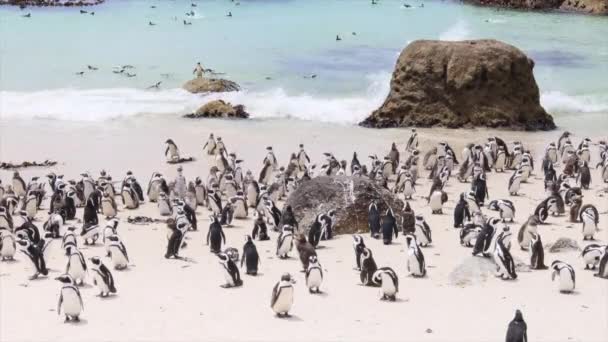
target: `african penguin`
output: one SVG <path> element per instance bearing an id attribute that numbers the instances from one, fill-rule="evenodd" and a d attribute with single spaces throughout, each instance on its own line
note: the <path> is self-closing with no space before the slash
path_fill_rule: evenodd
<path id="1" fill-rule="evenodd" d="M 293 247 L 293 241 L 294 227 L 289 225 L 284 225 L 281 230 L 281 232 L 277 239 L 276 251 L 276 255 L 281 259 L 287 258 L 289 253 Z"/>
<path id="2" fill-rule="evenodd" d="M 211 221 L 206 239 L 206 243 L 210 246 L 210 252 L 216 254 L 221 252 L 222 240 L 225 245 L 226 241 L 226 238 L 222 228 L 222 226 L 217 216 L 213 215 L 209 217 Z"/>
<path id="3" fill-rule="evenodd" d="M 65 317 L 65 323 L 70 321 L 79 322 L 79 317 L 84 308 L 80 292 L 71 276 L 67 274 L 54 278 L 62 283 L 57 308 L 58 315 L 61 315 L 62 310 Z"/>
<path id="4" fill-rule="evenodd" d="M 554 281 L 556 276 L 560 277 L 558 287 L 560 293 L 570 293 L 574 291 L 576 282 L 574 269 L 568 264 L 559 260 L 554 260 L 551 265 L 552 273 L 552 281 Z"/>
<path id="5" fill-rule="evenodd" d="M 399 284 L 398 277 L 395 271 L 389 267 L 381 267 L 374 273 L 373 278 L 375 282 L 381 285 L 382 296 L 381 299 L 382 300 L 396 301 L 396 295 L 399 290 Z"/>
<path id="6" fill-rule="evenodd" d="M 320 287 L 322 283 L 323 279 L 323 273 L 322 268 L 318 260 L 316 255 L 310 255 L 308 262 L 308 267 L 306 271 L 305 280 L 306 278 L 306 284 L 308 288 L 310 293 L 320 293 Z"/>
<path id="7" fill-rule="evenodd" d="M 408 272 L 411 276 L 416 277 L 424 277 L 426 274 L 426 269 L 424 256 L 419 246 L 415 235 L 411 234 L 407 234 L 405 237 L 406 241 L 406 244 L 408 248 L 407 253 L 407 258 L 406 263 Z"/>
<path id="8" fill-rule="evenodd" d="M 93 257 L 88 259 L 91 261 L 91 270 L 93 274 L 93 284 L 96 285 L 100 293 L 99 294 L 100 297 L 106 297 L 110 295 L 110 293 L 116 293 L 117 291 L 115 286 L 114 279 L 110 271 L 103 263 L 99 257 Z"/>
<path id="9" fill-rule="evenodd" d="M 243 285 L 243 282 L 240 276 L 240 273 L 235 263 L 226 253 L 221 252 L 216 254 L 219 259 L 219 262 L 222 267 L 223 272 L 225 280 L 225 284 L 219 285 L 224 288 L 238 287 Z"/>
<path id="10" fill-rule="evenodd" d="M 294 292 L 293 285 L 295 282 L 289 273 L 285 273 L 281 276 L 281 280 L 274 285 L 272 293 L 270 306 L 277 316 L 278 317 L 289 317 L 289 312 L 292 308 L 294 297 Z"/>
<path id="11" fill-rule="evenodd" d="M 515 316 L 508 326 L 506 337 L 506 342 L 528 342 L 527 331 L 527 325 L 523 318 L 522 314 L 520 310 L 516 310 Z"/>
<path id="12" fill-rule="evenodd" d="M 594 270 L 599 263 L 605 251 L 607 246 L 606 245 L 592 244 L 588 244 L 583 250 L 581 255 L 585 263 L 585 270 L 589 269 Z"/>
<path id="13" fill-rule="evenodd" d="M 530 265 L 531 269 L 541 270 L 549 268 L 544 264 L 544 249 L 541 238 L 540 234 L 537 234 L 530 232 L 529 233 L 531 236 L 529 247 L 530 255 Z"/>
<path id="14" fill-rule="evenodd" d="M 258 267 L 260 260 L 255 244 L 254 244 L 251 236 L 247 235 L 245 239 L 247 239 L 243 247 L 242 257 L 241 262 L 241 269 L 244 263 L 246 266 L 246 274 L 249 275 L 256 276 L 258 271 Z"/>

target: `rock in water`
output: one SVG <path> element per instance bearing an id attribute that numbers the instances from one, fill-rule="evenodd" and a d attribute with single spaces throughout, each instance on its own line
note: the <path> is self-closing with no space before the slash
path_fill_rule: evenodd
<path id="1" fill-rule="evenodd" d="M 555 10 L 584 13 L 588 14 L 607 15 L 608 13 L 608 0 L 524 0 L 465 0 L 465 2 L 483 6 L 488 6 L 512 8 L 519 9 L 542 10 Z"/>
<path id="2" fill-rule="evenodd" d="M 236 91 L 240 90 L 239 85 L 235 82 L 223 79 L 201 78 L 195 78 L 185 83 L 182 88 L 192 93 L 224 92 Z"/>
<path id="3" fill-rule="evenodd" d="M 317 214 L 324 213 L 332 209 L 336 209 L 336 221 L 333 226 L 334 233 L 339 234 L 368 232 L 368 207 L 373 199 L 377 199 L 382 215 L 388 209 L 387 205 L 391 206 L 398 222 L 401 222 L 401 211 L 404 203 L 388 190 L 381 187 L 367 177 L 328 176 L 320 176 L 304 182 L 287 198 L 286 205 L 291 205 L 295 216 L 301 230 L 304 231 L 310 227 Z"/>
<path id="4" fill-rule="evenodd" d="M 578 244 L 575 240 L 569 238 L 561 237 L 563 238 L 558 238 L 554 243 L 545 245 L 545 248 L 549 250 L 550 253 L 555 253 L 571 251 L 580 251 L 580 248 Z"/>
<path id="5" fill-rule="evenodd" d="M 225 102 L 222 100 L 216 100 L 207 103 L 198 109 L 195 113 L 183 115 L 187 118 L 240 118 L 245 119 L 249 117 L 249 114 L 245 111 L 244 106 L 241 105 L 233 106 L 229 103 Z"/>
<path id="6" fill-rule="evenodd" d="M 378 128 L 416 126 L 426 127 L 435 126 L 443 126 L 453 128 L 468 126 L 504 127 L 531 130 L 547 130 L 556 128 L 552 117 L 541 107 L 539 100 L 539 90 L 533 75 L 534 62 L 518 49 L 510 45 L 494 40 L 477 40 L 454 42 L 419 40 L 408 45 L 401 53 L 392 76 L 390 91 L 383 105 L 360 124 L 364 126 Z"/>

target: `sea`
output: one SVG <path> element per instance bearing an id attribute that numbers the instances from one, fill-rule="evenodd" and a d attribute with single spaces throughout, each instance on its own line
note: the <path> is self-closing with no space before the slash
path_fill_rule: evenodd
<path id="1" fill-rule="evenodd" d="M 254 119 L 297 119 L 353 126 L 379 106 L 388 94 L 391 73 L 400 52 L 415 39 L 459 40 L 493 38 L 515 45 L 535 60 L 534 74 L 541 92 L 541 104 L 553 115 L 559 127 L 603 135 L 608 127 L 608 17 L 509 10 L 471 6 L 454 1 L 380 0 L 375 6 L 368 0 L 155 0 L 108 0 L 100 6 L 81 8 L 36 8 L 0 7 L 0 119 L 5 120 L 45 120 L 99 122 L 151 115 L 179 116 L 194 111 L 208 100 L 220 98 L 246 107 Z M 240 83 L 242 92 L 194 96 L 181 89 L 181 85 L 192 77 L 197 62 L 214 71 L 207 76 L 226 78 Z M 160 81 L 159 88 L 148 88 Z"/>

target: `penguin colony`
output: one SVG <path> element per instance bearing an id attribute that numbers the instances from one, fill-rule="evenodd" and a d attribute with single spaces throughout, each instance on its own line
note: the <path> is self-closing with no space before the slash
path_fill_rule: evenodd
<path id="1" fill-rule="evenodd" d="M 204 235 L 207 247 L 216 258 L 224 279 L 217 284 L 225 288 L 246 286 L 248 276 L 260 276 L 261 259 L 255 244 L 273 245 L 277 259 L 290 258 L 295 247 L 303 268 L 284 273 L 271 287 L 270 308 L 279 317 L 288 317 L 294 302 L 295 273 L 304 272 L 304 284 L 311 294 L 322 293 L 325 270 L 317 253 L 319 247 L 333 238 L 339 208 L 317 213 L 311 227 L 301 227 L 290 205 L 279 210 L 278 204 L 302 183 L 318 175 L 368 177 L 403 199 L 403 208 L 391 208 L 377 199 L 368 204 L 369 239 L 380 239 L 386 246 L 401 238 L 404 242 L 403 261 L 409 277 L 420 278 L 428 276 L 424 250 L 434 244 L 432 236 L 432 216 L 446 214 L 447 194 L 444 190 L 451 180 L 471 184 L 470 189 L 459 195 L 453 208 L 453 228 L 459 230 L 460 244 L 472 250 L 472 255 L 493 260 L 496 265 L 496 277 L 506 280 L 518 279 L 516 263 L 511 253 L 513 247 L 530 252 L 528 264 L 533 271 L 551 269 L 551 277 L 560 293 L 576 292 L 576 269 L 583 269 L 558 260 L 546 261 L 541 237 L 543 226 L 549 221 L 568 221 L 581 231 L 582 241 L 588 241 L 581 254 L 581 265 L 599 278 L 608 279 L 608 246 L 593 241 L 600 226 L 600 214 L 593 203 L 586 203 L 584 195 L 591 183 L 591 145 L 598 146 L 597 164 L 600 182 L 608 182 L 608 148 L 604 141 L 595 144 L 584 138 L 576 147 L 567 131 L 558 140 L 548 144 L 540 161 L 536 163 L 532 155 L 520 141 L 513 142 L 510 146 L 498 137 L 490 137 L 484 145 L 468 144 L 458 156 L 448 143 L 441 142 L 421 155 L 416 130 L 412 131 L 403 153 L 393 143 L 386 157 L 369 156 L 370 164 L 362 163 L 355 152 L 349 168 L 346 160 L 339 160 L 331 153 L 324 153 L 325 162 L 319 169 L 312 163 L 301 143 L 286 165 L 281 167 L 272 147 L 268 146 L 258 174 L 243 169 L 243 161 L 233 152 L 229 152 L 223 140 L 211 134 L 202 148 L 213 163 L 206 178 L 185 179 L 180 165 L 176 179 L 168 182 L 160 172 L 153 172 L 145 189 L 130 170 L 122 180 L 116 181 L 103 170 L 96 179 L 86 171 L 79 180 L 67 180 L 60 174 L 49 172 L 45 181 L 35 176 L 27 183 L 16 171 L 8 184 L 0 184 L 0 261 L 19 260 L 33 270 L 32 279 L 49 276 L 46 255 L 53 244 L 65 253 L 65 265 L 52 265 L 62 270 L 55 279 L 60 283 L 57 312 L 68 322 L 79 322 L 84 306 L 80 292 L 84 283 L 92 284 L 101 298 L 116 295 L 120 284 L 115 284 L 113 274 L 128 269 L 131 265 L 125 241 L 120 237 L 118 210 L 136 211 L 146 200 L 157 206 L 159 215 L 167 217 L 167 228 L 165 258 L 184 259 L 179 251 L 186 247 L 188 234 L 198 234 L 200 210 L 208 210 L 210 223 Z M 379 289 L 379 300 L 396 301 L 399 295 L 399 275 L 391 267 L 378 267 L 371 249 L 365 245 L 365 234 L 353 234 L 354 268 L 360 277 L 353 276 L 353 282 Z M 504 171 L 512 174 L 505 186 L 511 196 L 520 196 L 535 173 L 543 174 L 545 197 L 516 232 L 511 229 L 516 211 L 513 201 L 507 198 L 491 199 L 486 178 Z M 244 244 L 241 250 L 229 246 L 223 229 L 230 229 L 233 221 L 253 217 L 252 231 L 244 237 Z M 427 197 L 421 195 L 433 214 L 427 218 L 413 211 L 409 201 L 415 201 L 416 187 L 426 171 L 432 185 Z M 519 309 L 508 328 L 507 341 L 527 340 L 526 325 Z M 165 153 L 168 162 L 181 159 L 180 151 L 173 139 L 167 139 Z M 43 209 L 48 209 L 47 221 L 39 222 L 36 214 Z M 401 220 L 397 220 L 396 211 L 400 211 Z M 511 242 L 515 232 L 517 244 Z"/>

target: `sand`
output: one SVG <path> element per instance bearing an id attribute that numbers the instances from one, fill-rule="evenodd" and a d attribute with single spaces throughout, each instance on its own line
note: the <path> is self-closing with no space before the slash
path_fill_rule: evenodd
<path id="1" fill-rule="evenodd" d="M 325 274 L 321 295 L 309 295 L 295 248 L 288 260 L 280 260 L 274 256 L 276 233 L 271 232 L 271 241 L 255 242 L 261 257 L 260 276 L 253 277 L 242 274 L 244 286 L 233 289 L 219 288 L 224 281 L 217 259 L 204 244 L 208 226 L 208 211 L 198 207 L 199 230 L 188 234 L 188 246 L 180 253 L 192 261 L 165 260 L 166 233 L 165 224 L 133 225 L 126 223 L 127 216 L 143 215 L 160 219 L 155 203 L 146 203 L 136 212 L 120 208 L 118 230 L 129 252 L 131 263 L 126 271 L 113 271 L 118 293 L 107 299 L 99 298 L 89 279 L 81 290 L 85 307 L 81 324 L 65 324 L 56 311 L 60 283 L 52 279 L 65 271 L 66 260 L 57 241 L 48 264 L 51 270 L 48 278 L 29 281 L 32 269 L 24 255 L 17 253 L 15 262 L 0 262 L 0 341 L 154 340 L 303 341 L 496 341 L 504 339 L 507 326 L 516 309 L 521 309 L 528 326 L 529 339 L 535 341 L 605 341 L 608 337 L 608 281 L 595 278 L 592 271 L 586 271 L 578 252 L 552 254 L 546 251 L 546 265 L 557 258 L 573 265 L 577 275 L 576 292 L 570 295 L 560 294 L 548 271 L 520 272 L 516 281 L 503 281 L 491 276 L 465 287 L 450 283 L 450 273 L 471 255 L 471 250 L 459 245 L 458 230 L 452 229 L 452 211 L 458 194 L 471 186 L 451 179 L 446 189 L 450 199 L 444 208 L 445 215 L 431 215 L 424 199 L 431 183 L 422 177 L 412 204 L 416 212 L 424 215 L 433 232 L 433 246 L 423 249 L 427 263 L 428 277 L 420 279 L 407 277 L 403 236 L 388 247 L 364 234 L 366 244 L 372 249 L 378 266 L 390 266 L 398 273 L 400 284 L 397 303 L 380 302 L 379 289 L 360 286 L 350 235 L 343 235 L 322 243 L 318 252 Z M 34 168 L 21 170 L 24 179 L 54 171 L 74 179 L 84 170 L 96 175 L 104 168 L 118 181 L 131 169 L 142 184 L 146 184 L 152 171 L 160 171 L 169 179 L 174 179 L 176 166 L 165 163 L 163 142 L 169 137 L 176 141 L 183 153 L 197 160 L 183 165 L 187 180 L 199 176 L 206 178 L 211 160 L 203 154 L 202 145 L 210 132 L 223 137 L 229 149 L 245 160 L 244 168 L 258 172 L 268 144 L 273 146 L 282 165 L 303 142 L 314 162 L 321 162 L 322 152 L 332 152 L 340 159 L 350 160 L 355 149 L 361 157 L 373 153 L 384 156 L 394 140 L 402 151 L 409 134 L 408 130 L 370 130 L 357 127 L 285 120 L 252 121 L 180 120 L 162 117 L 135 118 L 96 124 L 53 122 L 0 122 L 0 155 L 4 161 L 56 159 L 61 164 L 51 169 Z M 538 166 L 545 144 L 560 133 L 531 133 L 482 130 L 462 130 L 420 129 L 422 149 L 430 148 L 433 142 L 446 139 L 458 153 L 466 142 L 483 142 L 488 135 L 498 135 L 507 141 L 520 140 L 533 150 Z M 506 193 L 509 174 L 488 174 L 490 199 L 508 198 L 514 201 L 517 210 L 515 223 L 509 225 L 514 232 L 512 254 L 526 263 L 530 257 L 516 244 L 516 234 L 520 226 L 544 197 L 541 171 L 537 167 L 536 174 L 522 187 L 521 196 L 511 197 Z M 295 275 L 295 303 L 289 319 L 277 319 L 269 307 L 272 288 L 284 271 Z M 548 218 L 548 224 L 538 228 L 545 244 L 562 237 L 574 238 L 583 247 L 581 224 L 571 224 L 564 217 Z M 601 244 L 607 241 L 608 203 L 599 191 L 606 186 L 599 179 L 599 171 L 593 170 L 592 190 L 585 191 L 585 203 L 594 203 L 600 212 L 600 232 L 595 236 Z M 245 234 L 251 234 L 253 219 L 235 220 L 235 227 L 225 228 L 228 245 L 241 250 Z M 81 247 L 86 257 L 104 255 L 103 246 Z M 40 228 L 46 219 L 47 199 L 35 222 Z M 10 183 L 10 172 L 1 171 L 2 184 Z M 597 161 L 597 150 L 593 148 L 591 161 Z M 486 209 L 486 215 L 498 215 Z M 82 208 L 76 216 L 82 219 Z"/>

